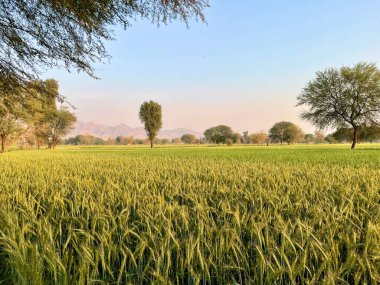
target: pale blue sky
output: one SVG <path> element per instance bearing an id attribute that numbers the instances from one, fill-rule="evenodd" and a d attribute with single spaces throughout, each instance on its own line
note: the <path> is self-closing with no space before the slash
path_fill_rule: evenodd
<path id="1" fill-rule="evenodd" d="M 102 80 L 94 80 L 84 74 L 78 74 L 74 71 L 70 74 L 63 70 L 53 70 L 45 73 L 43 77 L 55 77 L 60 83 L 61 92 L 77 107 L 78 120 L 109 124 L 124 123 L 132 127 L 140 126 L 137 110 L 143 101 L 152 99 L 161 103 L 163 108 L 164 128 L 184 127 L 200 131 L 217 124 L 227 124 L 237 131 L 268 130 L 276 121 L 287 120 L 299 123 L 307 132 L 314 128 L 298 119 L 300 109 L 295 108 L 296 97 L 307 81 L 313 78 L 315 71 L 330 67 L 353 64 L 362 61 L 380 62 L 380 1 L 358 0 L 265 0 L 260 1 L 250 0 L 229 1 L 225 0 L 214 0 L 206 11 L 207 24 L 192 22 L 188 30 L 183 23 L 174 23 L 158 28 L 146 21 L 137 20 L 127 31 L 115 27 L 116 41 L 106 43 L 107 49 L 112 58 L 109 64 L 97 64 L 97 74 Z"/>

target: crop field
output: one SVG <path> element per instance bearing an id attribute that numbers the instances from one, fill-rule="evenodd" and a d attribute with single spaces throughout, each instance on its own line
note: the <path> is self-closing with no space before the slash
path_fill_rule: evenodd
<path id="1" fill-rule="evenodd" d="M 0 284 L 380 284 L 380 145 L 367 144 L 353 151 L 347 146 L 316 146 L 164 147 L 150 149 L 143 147 L 78 147 L 36 151 L 14 151 L 0 155 Z"/>

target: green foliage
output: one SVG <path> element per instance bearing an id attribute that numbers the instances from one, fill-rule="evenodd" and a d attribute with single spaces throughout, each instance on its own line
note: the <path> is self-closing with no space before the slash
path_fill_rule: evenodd
<path id="1" fill-rule="evenodd" d="M 89 1 L 67 0 L 62 1 L 52 0 L 39 1 L 31 0 L 5 0 L 0 2 L 0 90 L 9 90 L 27 83 L 31 79 L 35 79 L 37 74 L 42 67 L 64 66 L 68 69 L 74 68 L 94 76 L 93 63 L 109 58 L 104 46 L 104 41 L 113 39 L 113 25 L 120 25 L 125 28 L 130 26 L 136 18 L 147 18 L 152 22 L 157 24 L 170 22 L 174 20 L 181 20 L 187 22 L 191 18 L 204 20 L 203 10 L 208 6 L 208 0 L 156 1 L 152 0 L 144 1 L 93 0 Z"/>
<path id="2" fill-rule="evenodd" d="M 353 134 L 353 132 L 351 128 L 343 127 L 339 128 L 332 134 L 332 135 L 337 142 L 349 141 L 352 140 Z"/>
<path id="3" fill-rule="evenodd" d="M 76 116 L 72 113 L 66 109 L 62 108 L 57 110 L 52 110 L 46 114 L 44 118 L 44 122 L 47 128 L 47 139 L 49 148 L 53 148 L 54 149 L 61 139 L 70 132 L 74 123 L 76 122 Z"/>
<path id="4" fill-rule="evenodd" d="M 269 138 L 274 142 L 278 143 L 279 141 L 282 145 L 282 143 L 285 142 L 289 144 L 296 142 L 301 142 L 304 137 L 304 135 L 301 129 L 296 125 L 290 122 L 283 121 L 275 124 L 273 126 L 269 131 Z"/>
<path id="5" fill-rule="evenodd" d="M 309 82 L 298 97 L 298 106 L 305 106 L 310 109 L 303 112 L 301 116 L 304 119 L 309 121 L 321 129 L 328 127 L 350 127 L 353 131 L 351 148 L 355 148 L 358 133 L 357 132 L 360 126 L 377 124 L 380 113 L 380 72 L 375 64 L 367 63 L 359 63 L 352 67 L 343 66 L 340 70 L 331 68 L 316 73 L 316 78 Z"/>
<path id="6" fill-rule="evenodd" d="M 359 131 L 359 136 L 362 141 L 365 141 L 372 142 L 376 140 L 380 140 L 380 127 L 379 125 L 371 124 L 373 125 L 366 126 L 362 126 Z"/>
<path id="7" fill-rule="evenodd" d="M 0 132 L 1 148 L 1 152 L 4 152 L 6 148 L 7 140 L 13 135 L 18 135 L 22 132 L 23 128 L 21 123 L 18 117 L 15 115 L 11 113 L 6 113 L 2 112 L 4 113 L 0 113 Z"/>
<path id="8" fill-rule="evenodd" d="M 142 123 L 144 123 L 144 127 L 146 131 L 151 144 L 151 147 L 153 147 L 153 142 L 162 126 L 162 112 L 161 107 L 158 103 L 153 101 L 148 101 L 150 102 L 145 102 L 140 106 L 139 117 Z"/>
<path id="9" fill-rule="evenodd" d="M 234 140 L 234 134 L 232 130 L 229 126 L 224 125 L 220 125 L 218 126 L 207 129 L 204 133 L 204 135 L 207 141 L 218 144 L 221 143 L 225 144 L 228 138 L 229 139 Z"/>
<path id="10" fill-rule="evenodd" d="M 181 137 L 181 141 L 185 143 L 186 144 L 192 144 L 196 143 L 197 139 L 194 135 L 190 134 L 185 134 Z"/>
<path id="11" fill-rule="evenodd" d="M 379 140 L 380 138 L 380 127 L 376 125 L 371 125 L 369 126 L 362 126 L 358 127 L 357 132 L 357 140 L 359 141 L 368 142 L 372 142 L 375 140 Z M 339 142 L 349 141 L 352 140 L 353 135 L 353 130 L 350 128 L 344 127 L 340 127 L 332 134 L 335 140 Z"/>
<path id="12" fill-rule="evenodd" d="M 315 136 L 312 134 L 305 134 L 304 138 L 304 142 L 307 143 L 311 143 L 315 142 Z"/>
<path id="13" fill-rule="evenodd" d="M 130 148 L 120 147 L 74 148 L 58 149 L 54 152 L 46 151 L 26 151 L 5 153 L 0 160 L 0 283 L 7 284 L 242 284 L 378 284 L 380 280 L 379 270 L 380 216 L 380 159 L 379 144 L 367 149 L 359 146 L 357 153 L 341 147 L 232 147 L 227 148 L 193 147 L 161 147 L 148 152 L 140 147 Z"/>

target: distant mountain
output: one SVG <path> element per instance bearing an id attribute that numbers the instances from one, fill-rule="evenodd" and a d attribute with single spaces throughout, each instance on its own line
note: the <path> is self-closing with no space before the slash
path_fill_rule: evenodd
<path id="1" fill-rule="evenodd" d="M 118 136 L 132 136 L 135 138 L 145 138 L 146 136 L 145 130 L 141 127 L 136 128 L 132 128 L 124 124 L 120 124 L 115 126 L 108 126 L 100 124 L 96 124 L 91 122 L 87 122 L 77 121 L 73 129 L 67 137 L 70 137 L 82 134 L 88 134 L 105 139 L 110 137 L 114 138 Z M 194 134 L 197 138 L 202 136 L 202 134 L 198 132 L 184 128 L 178 128 L 176 129 L 164 129 L 160 131 L 158 137 L 163 138 L 171 139 L 180 137 L 184 134 Z"/>

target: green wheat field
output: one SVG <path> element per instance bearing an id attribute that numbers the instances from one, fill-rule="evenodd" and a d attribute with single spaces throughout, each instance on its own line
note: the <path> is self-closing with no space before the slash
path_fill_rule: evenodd
<path id="1" fill-rule="evenodd" d="M 199 146 L 195 147 L 173 146 L 150 149 L 146 147 L 63 147 L 57 150 L 11 151 L 0 156 L 0 284 L 380 284 L 380 145 L 368 144 L 351 151 L 348 146 L 248 146 L 226 147 Z"/>

